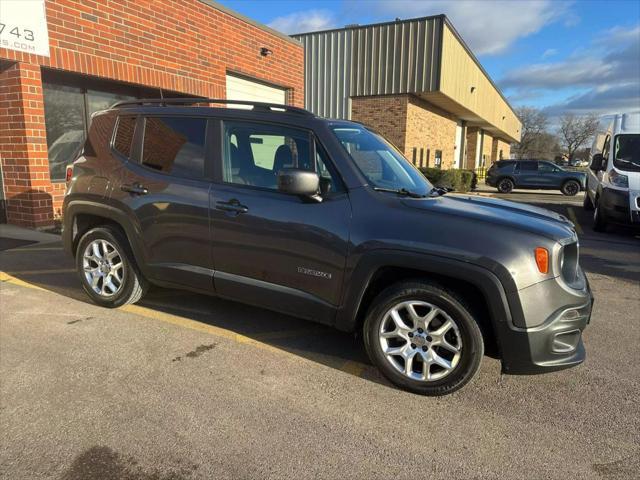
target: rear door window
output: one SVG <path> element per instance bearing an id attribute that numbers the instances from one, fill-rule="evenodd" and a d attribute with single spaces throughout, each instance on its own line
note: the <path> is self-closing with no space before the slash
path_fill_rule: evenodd
<path id="1" fill-rule="evenodd" d="M 207 122 L 207 118 L 171 117 L 150 117 L 145 118 L 144 136 L 142 154 L 142 166 L 167 174 L 179 177 L 195 179 L 203 179 L 205 172 L 205 146 Z"/>
<path id="2" fill-rule="evenodd" d="M 553 164 L 545 162 L 540 162 L 538 165 L 538 169 L 540 173 L 552 173 L 557 171 L 558 169 Z"/>

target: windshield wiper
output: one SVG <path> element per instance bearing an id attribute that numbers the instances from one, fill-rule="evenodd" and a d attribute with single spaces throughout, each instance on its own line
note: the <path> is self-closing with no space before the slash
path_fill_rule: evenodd
<path id="1" fill-rule="evenodd" d="M 407 196 L 413 198 L 425 198 L 426 195 L 421 194 L 408 190 L 404 188 L 397 189 L 393 189 L 380 187 L 373 187 L 373 190 L 377 191 L 395 193 L 402 196 Z"/>

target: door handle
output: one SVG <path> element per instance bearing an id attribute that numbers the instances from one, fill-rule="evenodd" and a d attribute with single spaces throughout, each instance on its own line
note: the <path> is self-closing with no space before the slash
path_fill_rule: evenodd
<path id="1" fill-rule="evenodd" d="M 245 206 L 241 204 L 237 199 L 232 199 L 228 201 L 220 201 L 216 202 L 216 206 L 215 208 L 222 211 L 234 213 L 238 214 L 243 213 L 247 213 L 249 209 Z"/>
<path id="2" fill-rule="evenodd" d="M 125 184 L 121 185 L 121 189 L 122 191 L 130 193 L 134 195 L 145 195 L 148 193 L 148 189 L 141 185 L 137 183 L 131 185 L 129 184 Z"/>

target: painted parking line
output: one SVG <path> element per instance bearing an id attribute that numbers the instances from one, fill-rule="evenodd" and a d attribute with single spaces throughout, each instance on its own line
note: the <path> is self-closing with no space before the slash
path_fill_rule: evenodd
<path id="1" fill-rule="evenodd" d="M 567 207 L 568 216 L 573 223 L 575 227 L 576 232 L 580 235 L 584 234 L 583 233 L 583 230 L 577 219 L 577 217 L 573 208 L 571 207 Z"/>
<path id="2" fill-rule="evenodd" d="M 12 276 L 21 275 L 25 275 L 29 276 L 34 275 L 55 274 L 68 273 L 74 273 L 77 271 L 74 269 L 44 269 L 40 270 L 29 270 L 21 271 L 3 272 Z"/>
<path id="3" fill-rule="evenodd" d="M 31 248 L 27 247 L 19 247 L 5 250 L 1 253 L 27 253 L 45 251 L 61 251 L 64 249 L 61 247 L 35 247 Z"/>
<path id="4" fill-rule="evenodd" d="M 304 356 L 270 345 L 259 340 L 259 336 L 252 338 L 223 328 L 210 325 L 194 320 L 136 305 L 127 305 L 117 310 L 132 314 L 136 316 L 146 318 L 184 328 L 205 333 L 241 344 L 249 345 L 256 348 L 292 358 L 298 361 L 302 360 L 315 361 L 326 365 L 328 359 L 338 360 L 330 355 L 316 354 L 316 361 L 313 354 Z M 338 361 L 333 367 L 351 375 L 360 376 L 368 366 L 356 361 L 347 361 L 342 363 Z M 21 280 L 6 272 L 0 271 L 0 281 L 27 288 L 43 291 L 49 291 L 36 285 Z M 269 340 L 278 334 L 293 334 L 293 330 L 284 332 L 269 332 Z M 300 335 L 300 329 L 294 333 Z"/>

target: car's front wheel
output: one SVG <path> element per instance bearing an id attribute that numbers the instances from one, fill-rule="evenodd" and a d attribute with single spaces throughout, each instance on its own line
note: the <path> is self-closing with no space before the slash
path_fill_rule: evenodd
<path id="1" fill-rule="evenodd" d="M 391 382 L 400 387 L 415 393 L 432 396 L 449 394 L 461 388 L 472 379 L 479 368 L 484 351 L 483 337 L 477 323 L 463 298 L 427 281 L 402 282 L 388 288 L 378 295 L 369 309 L 363 328 L 363 334 L 366 349 L 371 360 Z"/>
<path id="2" fill-rule="evenodd" d="M 88 296 L 97 304 L 105 307 L 114 308 L 138 301 L 147 289 L 147 284 L 134 263 L 133 256 L 123 235 L 116 229 L 109 226 L 103 226 L 92 229 L 81 237 L 76 252 L 76 268 L 83 287 Z"/>
<path id="3" fill-rule="evenodd" d="M 497 184 L 497 188 L 500 193 L 509 193 L 513 190 L 514 186 L 515 186 L 513 181 L 511 179 L 507 178 L 502 178 L 504 179 L 499 180 Z"/>
<path id="4" fill-rule="evenodd" d="M 594 207 L 593 222 L 593 230 L 597 232 L 606 232 L 608 224 L 606 220 L 605 215 L 603 211 L 599 201 L 597 199 Z"/>
<path id="5" fill-rule="evenodd" d="M 573 180 L 568 180 L 562 185 L 561 190 L 562 193 L 567 196 L 573 196 L 577 195 L 580 191 L 580 185 L 577 181 Z"/>
<path id="6" fill-rule="evenodd" d="M 584 196 L 583 205 L 583 209 L 587 211 L 593 211 L 594 209 L 594 205 L 589 195 L 588 191 L 586 191 Z"/>

